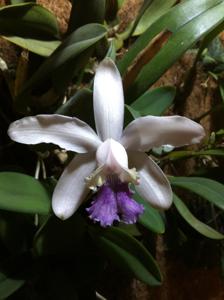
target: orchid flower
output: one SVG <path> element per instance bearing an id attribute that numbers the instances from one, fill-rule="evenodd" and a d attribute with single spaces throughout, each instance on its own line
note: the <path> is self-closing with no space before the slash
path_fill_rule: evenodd
<path id="1" fill-rule="evenodd" d="M 54 212 L 60 219 L 67 219 L 74 213 L 87 197 L 90 188 L 95 192 L 91 205 L 87 210 L 90 218 L 95 222 L 100 222 L 101 226 L 111 226 L 115 220 L 127 223 L 135 223 L 144 210 L 143 206 L 139 204 L 132 199 L 133 192 L 129 188 L 130 183 L 134 184 L 138 193 L 155 208 L 168 209 L 172 202 L 172 191 L 168 180 L 158 165 L 145 153 L 154 147 L 159 147 L 167 144 L 177 147 L 200 142 L 204 135 L 204 130 L 200 125 L 184 117 L 178 116 L 169 116 L 161 117 L 151 116 L 141 117 L 131 122 L 123 131 L 124 111 L 124 100 L 121 76 L 113 61 L 107 57 L 99 64 L 94 79 L 93 98 L 96 132 L 87 124 L 77 118 L 64 116 L 55 114 L 51 115 L 40 115 L 23 118 L 12 123 L 9 128 L 8 133 L 12 140 L 26 144 L 53 143 L 64 149 L 78 153 L 65 169 L 60 178 L 53 193 L 52 206 Z"/>

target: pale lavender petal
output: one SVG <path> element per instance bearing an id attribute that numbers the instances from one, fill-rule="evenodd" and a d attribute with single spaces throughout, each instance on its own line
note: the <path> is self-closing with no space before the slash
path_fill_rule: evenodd
<path id="1" fill-rule="evenodd" d="M 143 206 L 132 199 L 132 194 L 129 188 L 127 183 L 120 183 L 116 194 L 117 200 L 118 210 L 121 220 L 122 221 L 127 224 L 131 224 L 136 223 L 140 215 L 144 212 L 144 208 Z"/>
<path id="2" fill-rule="evenodd" d="M 89 213 L 89 217 L 96 222 L 100 222 L 101 227 L 111 226 L 115 220 L 119 221 L 119 219 L 117 207 L 116 197 L 114 192 L 108 184 L 103 184 L 100 188 L 95 197 L 94 201 L 92 202 L 90 207 L 86 209 Z"/>
<path id="3" fill-rule="evenodd" d="M 167 209 L 171 206 L 172 202 L 172 191 L 168 180 L 158 165 L 144 153 L 135 151 L 128 152 L 129 161 L 132 167 L 136 167 L 140 177 L 139 181 L 139 185 L 136 185 L 136 189 L 139 194 L 154 207 L 163 209 Z"/>
<path id="4" fill-rule="evenodd" d="M 38 115 L 34 117 L 26 117 L 16 121 L 11 124 L 9 128 L 8 133 L 11 139 L 17 142 L 27 144 L 52 143 L 58 145 L 62 148 L 79 153 L 83 153 L 95 150 L 99 146 L 101 142 L 98 137 L 94 131 L 89 125 L 82 121 L 76 118 L 73 118 L 55 114 L 53 115 Z"/>
<path id="5" fill-rule="evenodd" d="M 94 82 L 94 92 L 93 96 L 94 106 L 94 111 L 95 121 L 97 132 L 102 141 L 103 141 L 109 138 L 112 138 L 116 140 L 119 140 L 121 136 L 123 127 L 124 109 L 124 100 L 122 82 L 121 77 L 118 70 L 116 66 L 112 60 L 106 57 L 100 64 L 96 71 Z"/>
<path id="6" fill-rule="evenodd" d="M 56 215 L 63 220 L 69 218 L 78 208 L 85 199 L 89 191 L 87 187 L 85 182 L 85 178 L 90 175 L 92 171 L 96 168 L 95 153 L 88 153 L 86 154 L 77 154 L 75 157 L 65 169 L 57 184 L 53 194 L 52 207 L 55 214 Z"/>
<path id="7" fill-rule="evenodd" d="M 205 134 L 203 127 L 199 124 L 187 118 L 179 116 L 169 116 L 163 117 L 149 116 L 145 116 L 137 119 L 130 123 L 125 129 L 122 137 L 121 142 L 126 149 L 136 151 L 147 151 L 154 147 L 159 147 L 168 144 L 177 147 L 192 144 L 198 143 L 204 138 Z"/>

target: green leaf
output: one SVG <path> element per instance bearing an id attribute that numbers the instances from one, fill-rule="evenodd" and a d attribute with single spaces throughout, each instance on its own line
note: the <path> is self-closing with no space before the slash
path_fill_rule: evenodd
<path id="1" fill-rule="evenodd" d="M 133 35 L 140 35 L 148 28 L 160 17 L 168 11 L 176 2 L 176 0 L 165 0 L 167 1 L 161 0 L 156 0 L 151 3 L 142 16 L 135 30 Z"/>
<path id="2" fill-rule="evenodd" d="M 29 213 L 36 214 L 34 213 L 44 214 L 48 214 L 50 210 L 50 196 L 40 182 L 30 176 L 24 174 L 11 172 L 0 172 L 0 209 L 13 211 L 18 212 Z"/>
<path id="3" fill-rule="evenodd" d="M 161 275 L 158 267 L 155 261 L 151 255 L 145 247 L 137 240 L 131 236 L 119 229 L 114 227 L 106 229 L 97 229 L 93 227 L 89 227 L 90 233 L 93 239 L 100 248 L 111 260 L 125 271 L 127 271 L 140 280 L 144 282 L 149 285 L 154 285 L 152 286 L 160 285 L 161 281 Z"/>
<path id="4" fill-rule="evenodd" d="M 154 0 L 144 0 L 142 5 L 140 9 L 139 10 L 137 17 L 136 16 L 135 21 L 132 22 L 125 31 L 127 31 L 127 36 L 125 32 L 123 33 L 125 36 L 124 40 L 125 39 L 133 35 L 134 31 L 135 31 L 137 26 L 138 26 L 139 22 L 146 11 L 153 1 Z"/>
<path id="5" fill-rule="evenodd" d="M 213 239 L 223 239 L 224 237 L 223 235 L 206 224 L 197 219 L 190 211 L 185 204 L 179 197 L 174 194 L 173 197 L 173 201 L 176 208 L 180 214 L 188 224 L 201 234 L 205 236 L 206 237 Z"/>
<path id="6" fill-rule="evenodd" d="M 68 80 L 72 79 L 74 75 L 74 70 L 78 71 L 77 70 L 77 66 L 79 66 L 81 60 L 80 56 L 81 52 L 85 56 L 86 52 L 101 39 L 106 35 L 106 28 L 99 24 L 88 24 L 78 29 L 69 36 L 67 38 L 45 62 L 44 62 L 27 83 L 22 92 L 16 99 L 16 103 L 20 109 L 26 109 L 28 98 L 23 95 L 27 93 L 33 89 L 38 87 L 44 82 L 48 81 L 49 79 L 57 81 L 57 85 L 55 85 L 55 89 L 59 89 L 60 90 L 68 84 Z"/>
<path id="7" fill-rule="evenodd" d="M 55 113 L 58 114 L 60 114 L 68 116 L 75 116 L 81 119 L 86 113 L 86 111 L 84 113 L 83 109 L 89 107 L 90 103 L 92 100 L 93 95 L 91 90 L 87 88 L 83 88 L 83 89 L 77 91 L 72 97 L 68 99 L 66 103 L 59 107 Z M 86 110 L 88 111 L 90 110 L 88 109 Z"/>
<path id="8" fill-rule="evenodd" d="M 72 3 L 72 11 L 71 11 L 69 23 L 68 28 L 68 32 L 70 33 L 82 26 L 91 23 L 103 23 L 105 14 L 106 2 L 106 0 L 94 0 L 88 1 L 84 0 L 73 0 Z"/>
<path id="9" fill-rule="evenodd" d="M 93 54 L 98 41 L 97 41 L 92 45 L 84 50 L 74 58 L 69 60 L 63 64 L 59 67 L 57 69 L 52 75 L 52 84 L 55 91 L 59 94 L 63 94 L 71 81 L 72 81 L 73 77 L 77 76 L 77 83 L 81 82 L 83 78 L 82 79 L 85 69 L 85 67 L 88 63 L 90 58 Z"/>
<path id="10" fill-rule="evenodd" d="M 18 290 L 25 282 L 24 280 L 15 279 L 9 278 L 5 275 L 2 273 L 0 273 L 0 299 L 4 299 L 8 297 Z"/>
<path id="11" fill-rule="evenodd" d="M 137 237 L 142 235 L 140 231 L 139 232 L 138 228 L 136 224 L 131 224 L 119 223 L 119 229 L 132 236 L 136 236 Z"/>
<path id="12" fill-rule="evenodd" d="M 15 36 L 31 38 L 40 39 L 58 38 L 59 32 L 57 20 L 55 16 L 49 11 L 43 7 L 39 5 L 32 3 L 20 3 L 22 4 L 4 6 L 0 8 L 0 34 L 6 36 Z"/>
<path id="13" fill-rule="evenodd" d="M 141 116 L 152 115 L 159 116 L 161 115 L 170 107 L 174 100 L 175 96 L 175 88 L 170 86 L 166 86 L 162 87 L 156 88 L 155 89 L 148 91 L 144 94 L 141 96 L 130 105 L 133 110 L 139 112 L 140 117 Z"/>
<path id="14" fill-rule="evenodd" d="M 17 5 L 11 5 L 0 8 L 0 34 L 3 35 L 2 37 L 19 46 L 32 52 L 42 56 L 47 56 L 51 55 L 54 50 L 60 45 L 59 36 L 59 31 L 56 17 L 52 13 L 41 6 L 35 4 L 29 3 L 25 4 L 20 1 L 13 1 L 15 2 L 22 3 Z"/>
<path id="15" fill-rule="evenodd" d="M 135 193 L 133 197 L 138 203 L 143 204 L 144 208 L 145 208 L 144 212 L 140 217 L 138 221 L 141 224 L 148 229 L 156 233 L 157 233 L 161 234 L 165 232 L 165 227 L 164 222 L 159 212 L 155 209 L 148 203 L 144 200 L 136 193 Z"/>
<path id="16" fill-rule="evenodd" d="M 129 89 L 127 93 L 130 99 L 134 99 L 141 94 L 147 90 L 149 86 L 153 83 L 175 62 L 185 51 L 191 47 L 201 38 L 206 34 L 211 31 L 217 26 L 224 20 L 224 2 L 219 0 L 217 5 L 217 1 L 214 1 L 213 7 L 207 10 L 204 10 L 201 14 L 194 18 L 186 24 L 179 28 L 180 29 L 172 34 L 168 41 L 151 61 L 143 67 L 132 86 Z"/>
<path id="17" fill-rule="evenodd" d="M 57 109 L 56 114 L 60 114 L 68 116 L 76 117 L 84 121 L 94 128 L 95 124 L 94 125 L 93 110 L 93 97 L 92 92 L 90 89 L 84 88 L 75 93 L 66 103 Z"/>
<path id="18" fill-rule="evenodd" d="M 169 177 L 172 186 L 176 187 L 175 186 L 183 188 L 191 191 L 199 195 L 221 209 L 224 210 L 224 185 L 216 181 L 207 178 L 197 177 Z"/>
<path id="19" fill-rule="evenodd" d="M 141 117 L 141 115 L 139 111 L 137 111 L 130 106 L 126 104 L 125 105 L 126 110 L 127 108 L 127 112 L 129 112 L 127 123 L 127 124 L 124 125 L 128 125 L 128 123 L 130 123 L 133 119 L 133 118 L 135 119 Z M 131 119 L 130 117 L 131 115 Z"/>
<path id="20" fill-rule="evenodd" d="M 16 36 L 11 36 L 9 37 L 3 36 L 3 38 L 23 48 L 28 50 L 41 56 L 47 57 L 51 55 L 61 43 L 59 40 L 39 40 L 28 38 L 24 38 Z"/>
<path id="21" fill-rule="evenodd" d="M 136 41 L 128 51 L 118 63 L 119 70 L 123 76 L 129 66 L 134 60 L 139 53 L 145 48 L 147 47 L 149 43 L 156 35 L 165 30 L 169 30 L 170 32 L 174 33 L 199 15 L 215 5 L 221 2 L 221 0 L 189 0 L 181 3 L 172 8 L 171 10 L 160 18 L 147 29 Z"/>
<path id="22" fill-rule="evenodd" d="M 163 159 L 167 159 L 174 160 L 188 157 L 197 156 L 224 156 L 224 150 L 222 149 L 208 149 L 210 150 L 206 150 L 196 151 L 187 150 L 179 151 L 181 150 L 175 151 L 174 151 L 165 156 Z"/>

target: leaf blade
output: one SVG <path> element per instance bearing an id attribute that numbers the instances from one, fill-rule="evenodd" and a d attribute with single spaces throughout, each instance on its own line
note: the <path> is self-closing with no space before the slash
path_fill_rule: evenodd
<path id="1" fill-rule="evenodd" d="M 173 197 L 173 201 L 175 206 L 177 210 L 186 222 L 193 228 L 198 232 L 206 237 L 213 239 L 223 239 L 224 237 L 222 234 L 215 230 L 211 227 L 197 219 L 190 211 L 185 204 L 178 196 L 174 194 Z"/>
<path id="2" fill-rule="evenodd" d="M 82 60 L 80 56 L 81 54 L 90 56 L 92 52 L 89 51 L 97 42 L 105 36 L 107 32 L 105 27 L 99 24 L 88 24 L 82 27 L 81 27 L 71 34 L 56 50 L 51 56 L 46 59 L 46 60 L 33 75 L 27 83 L 22 91 L 15 100 L 15 104 L 19 110 L 23 110 L 27 109 L 28 102 L 30 97 L 25 97 L 32 89 L 37 87 L 43 83 L 50 80 L 50 84 L 53 84 L 55 89 L 58 89 L 60 93 L 68 82 L 70 78 L 70 80 L 73 78 L 74 70 L 78 71 L 77 70 L 77 65 L 79 66 L 81 60 Z M 66 73 L 61 71 L 65 71 L 66 68 Z"/>
<path id="3" fill-rule="evenodd" d="M 42 6 L 34 3 L 19 3 L 21 4 L 10 5 L 4 6 L 0 8 L 0 35 L 13 36 L 28 37 L 32 38 L 43 37 L 47 39 L 50 38 L 59 38 L 59 30 L 57 20 L 55 16 L 48 10 Z"/>
<path id="4" fill-rule="evenodd" d="M 165 86 L 157 88 L 150 90 L 145 93 L 133 102 L 130 106 L 142 116 L 150 115 L 159 116 L 163 114 L 170 106 L 173 102 L 175 97 L 176 91 L 175 93 L 175 88 L 170 86 Z"/>
<path id="5" fill-rule="evenodd" d="M 149 63 L 144 66 L 138 75 L 135 81 L 132 85 L 127 91 L 127 95 L 130 100 L 140 95 L 147 90 L 149 86 L 155 82 L 186 50 L 193 46 L 196 42 L 206 34 L 211 31 L 223 21 L 224 17 L 224 3 L 222 2 L 219 4 L 214 6 L 200 14 L 198 17 L 194 18 L 189 22 L 178 30 L 172 34 L 168 41 L 161 49 L 153 58 Z M 175 51 L 172 50 L 175 48 Z"/>
<path id="6" fill-rule="evenodd" d="M 123 231 L 115 227 L 102 230 L 96 230 L 94 227 L 90 228 L 90 234 L 93 239 L 105 254 L 117 264 L 140 280 L 144 282 L 149 285 L 160 285 L 161 279 L 161 274 L 157 265 L 155 261 L 151 255 L 147 250 L 140 242 L 129 235 Z"/>
<path id="7" fill-rule="evenodd" d="M 43 40 L 39 40 L 28 38 L 23 38 L 16 36 L 9 36 L 11 37 L 1 36 L 5 39 L 19 46 L 32 52 L 41 56 L 47 57 L 51 55 L 61 43 L 59 40 L 46 40 L 48 41 Z"/>
<path id="8" fill-rule="evenodd" d="M 25 282 L 24 280 L 8 278 L 2 273 L 0 273 L 0 298 L 3 299 L 4 299 L 10 296 L 11 295 L 22 286 Z"/>
<path id="9" fill-rule="evenodd" d="M 118 67 L 122 75 L 123 75 L 129 66 L 139 53 L 145 48 L 146 48 L 150 41 L 158 34 L 163 31 L 167 29 L 173 33 L 199 15 L 208 9 L 216 4 L 221 2 L 221 0 L 203 0 L 195 2 L 194 0 L 189 0 L 184 2 L 177 5 L 173 8 L 167 13 L 160 18 L 147 29 L 136 41 L 129 50 L 124 56 L 118 63 Z"/>
<path id="10" fill-rule="evenodd" d="M 161 0 L 157 1 L 153 1 L 146 10 L 139 21 L 137 26 L 133 34 L 134 36 L 142 34 L 145 30 L 151 26 L 155 21 L 169 10 L 176 2 L 176 0 L 170 0 L 166 1 Z"/>
<path id="11" fill-rule="evenodd" d="M 138 203 L 143 204 L 143 205 L 145 209 L 144 213 L 141 215 L 138 221 L 141 224 L 148 229 L 154 232 L 159 234 L 163 234 L 165 231 L 165 226 L 162 218 L 158 211 L 155 209 L 144 200 L 143 200 L 136 192 L 133 197 Z"/>
<path id="12" fill-rule="evenodd" d="M 207 200 L 221 209 L 224 210 L 224 185 L 216 181 L 207 178 L 197 177 L 170 177 L 169 179 L 171 183 L 171 185 L 175 187 L 175 186 L 189 190 L 197 194 Z"/>
<path id="13" fill-rule="evenodd" d="M 41 183 L 32 177 L 24 174 L 12 172 L 0 172 L 0 209 L 19 212 L 26 213 L 33 213 L 48 214 L 50 209 L 50 199 L 49 195 Z"/>

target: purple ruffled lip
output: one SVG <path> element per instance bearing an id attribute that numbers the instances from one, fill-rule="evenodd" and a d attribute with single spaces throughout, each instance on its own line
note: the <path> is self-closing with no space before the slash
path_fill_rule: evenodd
<path id="1" fill-rule="evenodd" d="M 124 183 L 119 180 L 107 180 L 99 189 L 97 193 L 92 202 L 90 207 L 86 209 L 89 214 L 90 219 L 91 219 L 95 222 L 99 222 L 102 227 L 110 226 L 116 221 L 120 221 L 127 224 L 131 224 L 136 223 L 139 217 L 144 211 L 144 206 L 132 199 L 133 192 L 129 188 L 128 183 Z"/>

